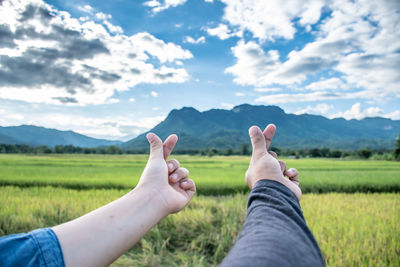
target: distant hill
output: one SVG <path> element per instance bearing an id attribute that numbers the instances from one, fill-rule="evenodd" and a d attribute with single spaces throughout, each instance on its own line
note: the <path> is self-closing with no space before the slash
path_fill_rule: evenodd
<path id="1" fill-rule="evenodd" d="M 45 145 L 49 147 L 53 147 L 57 145 L 70 145 L 89 148 L 101 146 L 118 145 L 122 143 L 119 141 L 112 141 L 100 139 L 93 138 L 70 131 L 62 131 L 40 127 L 28 125 L 22 125 L 20 126 L 0 127 L 0 144 L 24 144 L 32 146 L 36 146 Z"/>
<path id="2" fill-rule="evenodd" d="M 379 117 L 360 120 L 346 120 L 342 118 L 330 119 L 322 116 L 305 114 L 301 115 L 287 114 L 280 108 L 276 106 L 256 106 L 244 104 L 235 107 L 231 110 L 213 109 L 202 112 L 190 107 L 185 107 L 179 110 L 172 110 L 165 120 L 150 130 L 164 139 L 171 133 L 178 133 L 179 139 L 176 149 L 193 149 L 216 148 L 221 149 L 238 148 L 244 143 L 249 143 L 248 128 L 252 125 L 264 127 L 269 123 L 274 123 L 278 129 L 272 145 L 276 147 L 293 149 L 325 147 L 335 149 L 385 148 L 389 149 L 394 148 L 394 144 L 400 128 L 400 120 L 396 121 Z M 147 149 L 148 146 L 145 133 L 121 145 L 125 149 Z"/>

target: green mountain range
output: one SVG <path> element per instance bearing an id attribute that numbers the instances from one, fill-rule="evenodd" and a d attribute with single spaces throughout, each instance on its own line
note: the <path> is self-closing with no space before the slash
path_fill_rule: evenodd
<path id="1" fill-rule="evenodd" d="M 89 148 L 101 146 L 120 145 L 121 141 L 112 141 L 93 138 L 70 131 L 62 131 L 29 125 L 23 125 L 19 126 L 0 127 L 0 144 L 23 144 L 33 146 L 38 146 L 45 145 L 49 147 L 53 147 L 57 145 L 70 145 Z"/>
<path id="2" fill-rule="evenodd" d="M 176 149 L 181 150 L 211 148 L 226 149 L 230 148 L 237 149 L 244 143 L 249 143 L 248 128 L 253 125 L 263 128 L 270 123 L 274 123 L 277 127 L 277 132 L 271 145 L 276 147 L 297 149 L 308 148 L 319 148 L 326 147 L 332 149 L 358 149 L 366 147 L 392 149 L 400 128 L 400 121 L 378 117 L 359 120 L 346 120 L 342 118 L 330 119 L 322 116 L 305 114 L 301 115 L 287 114 L 280 108 L 276 106 L 256 106 L 244 104 L 235 107 L 231 110 L 213 109 L 202 112 L 190 107 L 185 107 L 179 110 L 172 110 L 165 120 L 150 130 L 164 139 L 171 133 L 176 133 L 179 139 Z M 125 149 L 141 150 L 149 147 L 144 133 L 120 146 Z"/>

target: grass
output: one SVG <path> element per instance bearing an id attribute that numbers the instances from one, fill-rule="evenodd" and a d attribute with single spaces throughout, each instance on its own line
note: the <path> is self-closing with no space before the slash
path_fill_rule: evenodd
<path id="1" fill-rule="evenodd" d="M 136 185 L 147 160 L 147 155 L 121 155 L 115 156 L 105 155 L 51 155 L 47 156 L 27 155 L 0 155 L 0 185 L 10 185 L 22 187 L 41 186 L 49 186 L 77 189 L 123 189 L 128 190 Z M 345 192 L 349 193 L 358 192 L 400 192 L 400 163 L 370 160 L 366 161 L 350 161 L 326 159 L 284 159 L 289 167 L 295 167 L 300 171 L 303 192 L 310 193 Z M 243 182 L 244 174 L 248 167 L 249 157 L 225 157 L 221 156 L 215 157 L 177 156 L 182 165 L 189 169 L 191 178 L 195 180 L 198 190 L 198 194 L 205 195 L 225 195 L 237 193 L 245 193 L 249 191 Z"/>
<path id="2" fill-rule="evenodd" d="M 358 193 L 354 194 L 331 193 L 327 194 L 305 194 L 301 203 L 306 220 L 320 245 L 328 266 L 400 266 L 400 229 L 398 225 L 400 218 L 400 195 L 391 193 L 379 194 L 368 194 Z M 245 218 L 247 196 L 243 193 L 229 196 L 196 196 L 187 208 L 179 213 L 165 218 L 154 228 L 133 248 L 115 262 L 113 266 L 214 266 L 221 262 L 233 244 L 240 230 Z M 81 191 L 62 188 L 46 187 L 21 188 L 9 186 L 0 187 L 0 235 L 27 231 L 40 227 L 48 227 L 72 219 L 115 199 L 127 192 L 127 190 L 105 189 L 92 189 Z"/>

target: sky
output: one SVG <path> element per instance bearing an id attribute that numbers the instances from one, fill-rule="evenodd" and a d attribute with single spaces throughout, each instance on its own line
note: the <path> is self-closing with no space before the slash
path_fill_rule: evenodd
<path id="1" fill-rule="evenodd" d="M 171 110 L 190 106 L 202 111 L 213 109 L 229 109 L 244 103 L 255 105 L 277 105 L 288 113 L 322 115 L 329 118 L 361 119 L 378 116 L 400 120 L 400 0 L 271 0 L 267 1 L 253 0 L 102 0 L 69 1 L 53 0 L 0 0 L 0 126 L 29 124 L 62 130 L 70 130 L 93 137 L 116 140 L 128 140 L 150 129 L 163 120 Z"/>

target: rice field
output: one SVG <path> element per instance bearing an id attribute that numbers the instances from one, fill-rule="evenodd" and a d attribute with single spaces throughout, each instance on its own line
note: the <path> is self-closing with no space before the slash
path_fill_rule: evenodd
<path id="1" fill-rule="evenodd" d="M 400 266 L 400 196 L 399 192 L 400 176 L 400 163 L 379 161 L 349 161 L 322 159 L 304 159 L 298 160 L 286 159 L 287 166 L 299 168 L 303 191 L 310 192 L 303 195 L 301 203 L 305 217 L 321 248 L 328 266 Z M 36 228 L 52 226 L 75 218 L 120 197 L 134 187 L 147 159 L 144 155 L 101 156 L 65 155 L 38 156 L 22 155 L 0 155 L 0 235 L 29 231 Z M 182 165 L 189 169 L 200 191 L 183 211 L 165 218 L 134 247 L 115 262 L 113 266 L 215 266 L 220 263 L 233 244 L 245 219 L 247 194 L 243 179 L 249 159 L 248 157 L 201 157 L 179 156 Z M 217 186 L 224 189 L 215 190 Z"/>
<path id="2" fill-rule="evenodd" d="M 147 160 L 147 155 L 63 155 L 40 156 L 32 155 L 0 155 L 0 185 L 10 185 L 22 187 L 35 186 L 52 186 L 79 189 L 101 188 L 108 189 L 130 189 L 136 185 Z M 302 188 L 304 193 L 314 192 L 318 193 L 331 192 L 400 192 L 400 163 L 396 162 L 365 160 L 352 161 L 325 159 L 284 159 L 289 168 L 294 167 L 300 171 Z M 247 169 L 250 158 L 241 156 L 229 157 L 220 156 L 216 157 L 181 156 L 177 157 L 183 166 L 190 170 L 190 175 L 195 181 L 200 195 L 223 195 L 235 193 L 248 193 L 247 187 L 243 184 L 244 174 Z"/>

